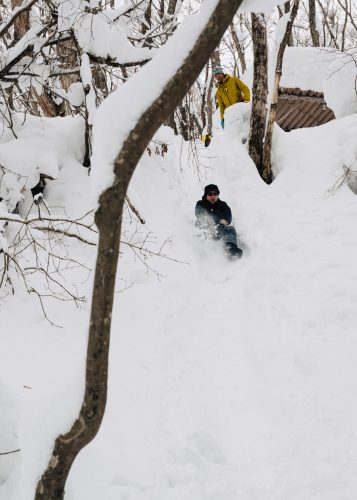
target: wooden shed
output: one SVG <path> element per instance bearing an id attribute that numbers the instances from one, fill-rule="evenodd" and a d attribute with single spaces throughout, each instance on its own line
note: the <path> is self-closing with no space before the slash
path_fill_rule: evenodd
<path id="1" fill-rule="evenodd" d="M 295 129 L 307 127 L 312 127 L 324 124 L 336 118 L 331 109 L 327 107 L 323 93 L 311 90 L 302 90 L 299 88 L 294 88 L 280 87 L 279 92 L 276 121 L 281 128 L 287 132 Z"/>

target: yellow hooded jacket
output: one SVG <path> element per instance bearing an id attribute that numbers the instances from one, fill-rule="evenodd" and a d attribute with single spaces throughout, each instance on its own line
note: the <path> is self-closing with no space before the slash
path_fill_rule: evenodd
<path id="1" fill-rule="evenodd" d="M 226 74 L 221 82 L 216 82 L 217 91 L 216 92 L 216 97 L 220 110 L 221 120 L 224 116 L 225 109 L 234 104 L 238 102 L 250 102 L 250 89 L 237 77 Z"/>

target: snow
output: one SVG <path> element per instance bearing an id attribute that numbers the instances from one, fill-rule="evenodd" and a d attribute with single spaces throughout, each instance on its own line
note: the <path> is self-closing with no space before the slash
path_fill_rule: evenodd
<path id="1" fill-rule="evenodd" d="M 19 114 L 12 117 L 16 120 L 15 126 L 15 130 L 19 139 L 26 139 L 30 140 L 34 137 L 51 142 L 53 150 L 53 155 L 56 155 L 60 169 L 68 162 L 79 161 L 83 158 L 84 151 L 84 147 L 82 139 L 84 131 L 84 120 L 78 115 L 74 117 L 56 118 L 43 118 L 28 115 L 26 116 Z"/>
<path id="2" fill-rule="evenodd" d="M 329 67 L 329 74 L 324 83 L 324 90 L 325 100 L 327 104 L 334 112 L 336 118 L 341 118 L 357 112 L 357 54 L 355 50 L 351 50 L 339 54 Z"/>
<path id="3" fill-rule="evenodd" d="M 281 87 L 298 87 L 304 90 L 309 89 L 322 92 L 324 88 L 324 81 L 328 74 L 328 70 L 330 66 L 336 59 L 336 51 L 328 48 L 298 47 L 286 47 L 284 55 L 281 83 Z"/>
<path id="4" fill-rule="evenodd" d="M 73 164 L 83 158 L 83 146 L 82 142 L 84 122 L 80 117 L 70 118 L 72 117 L 51 119 L 18 114 L 13 116 L 16 139 L 8 133 L 2 138 L 4 142 L 0 143 L 0 164 L 2 168 L 0 175 L 0 196 L 5 203 L 9 212 L 13 211 L 19 201 L 24 200 L 24 191 L 33 188 L 39 181 L 41 173 L 51 179 L 56 179 L 60 169 L 68 163 Z"/>
<path id="5" fill-rule="evenodd" d="M 29 29 L 23 37 L 12 47 L 7 50 L 5 56 L 1 58 L 0 71 L 1 71 L 9 64 L 14 60 L 28 47 L 36 43 L 36 50 L 40 50 L 41 46 L 47 41 L 45 39 L 41 39 L 41 40 L 37 38 L 43 29 L 43 26 L 39 24 L 35 24 L 31 29 Z"/>
<path id="6" fill-rule="evenodd" d="M 149 59 L 154 55 L 154 50 L 148 48 L 134 47 L 128 40 L 124 33 L 114 24 L 109 24 L 105 18 L 102 18 L 97 15 L 88 14 L 80 19 L 80 22 L 76 23 L 74 27 L 75 36 L 83 50 L 99 57 L 112 59 L 119 64 L 139 63 Z"/>
<path id="7" fill-rule="evenodd" d="M 153 258 L 148 262 L 162 278 L 135 263 L 125 248 L 119 264 L 118 291 L 124 281 L 132 287 L 116 295 L 113 318 L 108 405 L 99 436 L 78 457 L 68 480 L 66 500 L 96 499 L 117 500 L 258 500 L 262 498 L 332 500 L 355 497 L 357 448 L 355 431 L 357 338 L 355 334 L 357 273 L 355 269 L 357 198 L 346 184 L 335 189 L 346 165 L 354 169 L 357 158 L 357 115 L 352 115 L 323 126 L 286 133 L 277 128 L 274 135 L 273 160 L 276 179 L 269 188 L 260 179 L 241 140 L 246 136 L 250 110 L 249 103 L 228 108 L 224 133 L 217 126 L 208 150 L 198 144 L 200 159 L 209 167 L 198 177 L 186 146 L 166 128 L 161 128 L 154 140 L 168 143 L 168 155 L 144 155 L 130 185 L 129 198 L 148 221 L 138 232 L 149 230 L 156 236 L 158 246 L 169 237 L 165 253 L 181 262 Z M 50 328 L 32 296 L 9 296 L 1 303 L 0 394 L 8 412 L 0 414 L 1 451 L 20 448 L 22 452 L 0 458 L 1 500 L 31 500 L 37 478 L 45 466 L 55 435 L 67 429 L 79 408 L 83 390 L 83 369 L 89 306 L 77 311 L 71 303 L 47 303 L 48 314 L 63 328 Z M 214 182 L 221 188 L 221 198 L 230 204 L 245 256 L 235 264 L 226 260 L 219 243 L 198 240 L 192 216 L 195 202 L 201 198 L 204 184 Z M 67 162 L 47 192 L 48 206 L 66 206 L 69 215 L 84 213 L 96 200 L 89 200 L 90 180 L 82 166 Z M 93 249 L 71 244 L 71 250 L 92 268 L 94 261 Z M 124 234 L 130 234 L 135 224 L 126 217 Z M 81 287 L 88 295 L 92 280 L 83 280 Z M 21 300 L 21 315 L 16 314 Z"/>
<path id="8" fill-rule="evenodd" d="M 51 142 L 45 139 L 25 138 L 27 139 L 17 139 L 0 145 L 0 162 L 4 167 L 12 172 L 19 174 L 30 179 L 31 185 L 28 187 L 33 187 L 33 182 L 37 183 L 40 173 L 44 174 L 55 179 L 58 174 L 58 160 Z M 36 181 L 31 181 L 33 176 Z"/>
<path id="9" fill-rule="evenodd" d="M 270 14 L 274 9 L 277 5 L 281 5 L 285 3 L 280 0 L 243 0 L 238 12 L 252 12 Z"/>
<path id="10" fill-rule="evenodd" d="M 76 83 L 71 84 L 69 88 L 66 96 L 71 104 L 76 107 L 78 107 L 82 105 L 85 98 L 84 89 L 83 91 L 83 86 L 80 82 L 76 82 Z"/>
<path id="11" fill-rule="evenodd" d="M 58 12 L 58 31 L 73 30 L 78 43 L 82 50 L 96 57 L 105 59 L 109 58 L 118 64 L 126 65 L 124 64 L 136 63 L 138 64 L 151 58 L 155 51 L 144 47 L 136 47 L 131 44 L 127 38 L 124 29 L 111 21 L 110 9 L 101 14 L 93 14 L 87 12 L 86 3 L 82 0 L 59 1 Z M 125 10 L 113 11 L 119 16 L 124 14 Z"/>

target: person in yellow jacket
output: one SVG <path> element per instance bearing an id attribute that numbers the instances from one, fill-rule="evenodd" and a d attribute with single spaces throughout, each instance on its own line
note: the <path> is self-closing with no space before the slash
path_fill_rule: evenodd
<path id="1" fill-rule="evenodd" d="M 216 66 L 213 71 L 217 89 L 216 94 L 216 98 L 220 109 L 221 123 L 222 128 L 224 128 L 224 115 L 225 109 L 234 104 L 240 102 L 250 102 L 250 89 L 237 77 L 226 74 L 220 66 Z"/>

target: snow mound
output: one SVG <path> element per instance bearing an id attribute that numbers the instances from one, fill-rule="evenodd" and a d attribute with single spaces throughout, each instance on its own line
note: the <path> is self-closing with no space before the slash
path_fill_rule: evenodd
<path id="1" fill-rule="evenodd" d="M 29 188 L 37 184 L 40 174 L 42 174 L 55 179 L 58 175 L 58 158 L 53 143 L 49 140 L 44 138 L 18 139 L 6 143 L 0 144 L 0 162 L 2 166 L 9 171 L 26 178 L 26 186 Z"/>

